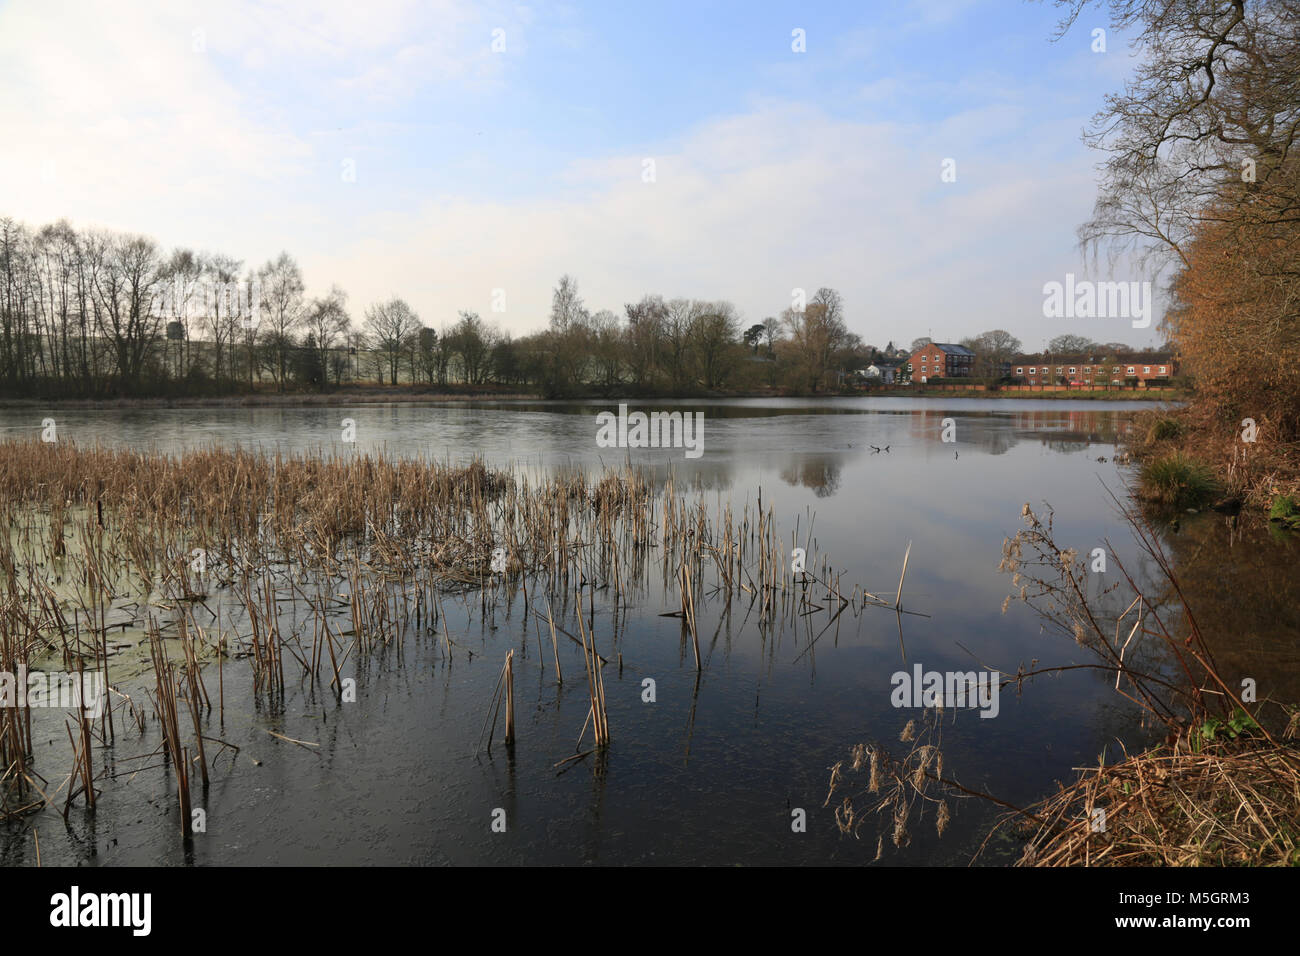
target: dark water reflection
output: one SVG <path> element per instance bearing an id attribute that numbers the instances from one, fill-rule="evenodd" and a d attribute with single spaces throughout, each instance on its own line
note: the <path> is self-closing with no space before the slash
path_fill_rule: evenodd
<path id="1" fill-rule="evenodd" d="M 651 581 L 619 622 L 597 604 L 596 633 L 604 648 L 617 630 L 623 670 L 606 672 L 613 746 L 601 764 L 586 760 L 559 774 L 554 765 L 572 751 L 588 705 L 581 679 L 557 687 L 534 627 L 515 606 L 483 616 L 476 601 L 447 608 L 455 638 L 477 654 L 446 660 L 432 639 L 410 638 L 400 661 L 393 652 L 357 661 L 358 703 L 344 706 L 304 685 L 288 687 L 283 707 L 271 712 L 231 689 L 246 685 L 227 672 L 227 727 L 212 732 L 243 748 L 229 771 L 217 772 L 205 800 L 210 828 L 186 849 L 177 837 L 173 791 L 158 771 L 110 784 L 94 818 L 74 808 L 68 829 L 48 811 L 39 820 L 43 862 L 109 863 L 869 863 L 877 831 L 864 828 L 862 841 L 840 836 L 825 802 L 830 768 L 859 741 L 893 742 L 915 712 L 890 705 L 891 675 L 904 667 L 895 614 L 871 609 L 844 618 L 808 652 L 806 636 L 761 634 L 742 608 L 706 607 L 701 640 L 707 663 L 699 679 L 668 597 Z M 176 450 L 213 443 L 253 445 L 263 450 L 355 454 L 340 438 L 343 417 L 356 420 L 356 449 L 461 461 L 475 456 L 528 473 L 631 461 L 711 504 L 771 503 L 787 541 L 797 527 L 849 586 L 893 593 L 904 552 L 912 544 L 904 605 L 930 616 L 902 618 L 907 666 L 968 671 L 977 659 L 1010 673 L 1023 663 L 1065 664 L 1086 659 L 1073 642 L 1043 633 L 1039 619 L 1018 603 L 1000 612 L 1011 581 L 997 570 L 1003 538 L 1016 532 L 1025 502 L 1054 506 L 1059 539 L 1085 552 L 1107 540 L 1132 569 L 1141 567 L 1129 534 L 1107 493 L 1122 494 L 1122 471 L 1110 460 L 1131 404 L 1053 401 L 836 399 L 670 403 L 706 415 L 704 455 L 691 461 L 679 450 L 620 450 L 595 447 L 595 413 L 617 403 L 487 403 L 482 405 L 85 411 L 58 412 L 60 438 Z M 961 711 L 944 729 L 945 770 L 965 785 L 1022 804 L 1042 797 L 1115 742 L 1143 743 L 1132 713 L 1103 676 L 1084 671 L 1027 682 L 1022 694 L 1004 693 L 996 720 Z M 1295 546 L 1258 532 L 1246 539 L 1216 518 L 1186 522 L 1169 543 L 1226 665 L 1296 700 Z M 967 864 L 997 814 L 980 801 L 968 800 L 940 840 L 929 818 L 915 827 L 911 847 L 886 853 L 884 863 Z M 474 755 L 483 715 L 505 653 L 512 647 L 522 663 L 516 682 L 522 724 L 514 754 Z M 8 830 L 3 861 L 32 863 L 30 823 Z M 120 764 L 158 744 L 152 735 L 106 753 Z M 999 840 L 981 861 L 1006 863 L 1016 846 Z M 316 751 L 284 744 L 266 730 L 321 744 Z M 62 780 L 64 761 L 50 752 L 43 773 Z M 0 421 L 12 433 L 31 424 L 7 410 Z M 807 833 L 791 832 L 794 808 L 807 810 Z M 496 807 L 508 814 L 505 835 L 489 828 Z M 656 703 L 641 701 L 646 676 L 657 681 Z M 581 674 L 581 655 L 570 650 L 564 673 Z M 946 418 L 955 426 L 955 442 L 942 441 Z"/>

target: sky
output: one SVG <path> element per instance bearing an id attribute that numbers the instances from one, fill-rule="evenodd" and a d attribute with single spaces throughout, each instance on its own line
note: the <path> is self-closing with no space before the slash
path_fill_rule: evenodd
<path id="1" fill-rule="evenodd" d="M 1079 250 L 1075 231 L 1093 210 L 1099 154 L 1082 143 L 1081 131 L 1137 65 L 1132 49 L 1095 8 L 1055 41 L 1061 8 L 1016 0 L 905 0 L 893 3 L 508 3 L 495 0 L 212 2 L 67 3 L 61 0 L 0 0 L 0 213 L 35 226 L 60 219 L 151 236 L 164 246 L 230 254 L 254 268 L 285 249 L 300 262 L 310 295 L 343 286 L 355 320 L 370 303 L 400 295 L 431 328 L 448 326 L 467 308 L 516 336 L 544 328 L 557 278 L 572 274 L 589 309 L 621 311 L 646 293 L 732 301 L 746 326 L 789 308 L 798 289 L 837 288 L 851 329 L 877 347 L 926 335 L 943 342 L 1003 327 L 1034 350 L 1064 332 L 1137 345 L 1155 344 L 1162 302 L 1157 281 L 1156 321 L 1141 331 L 1127 318 L 1045 318 L 1044 284 L 1066 280 L 1157 280 L 1134 270 L 1109 271 Z M 1095 51 L 1094 28 L 1106 29 L 1104 53 Z"/>

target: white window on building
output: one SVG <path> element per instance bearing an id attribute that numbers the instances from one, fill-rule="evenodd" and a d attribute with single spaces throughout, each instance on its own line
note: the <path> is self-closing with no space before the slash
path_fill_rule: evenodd
<path id="1" fill-rule="evenodd" d="M 1029 370 L 1029 374 L 1032 375 L 1036 374 L 1036 368 L 1032 366 Z"/>
<path id="2" fill-rule="evenodd" d="M 1023 367 L 1017 367 L 1016 370 L 1016 374 L 1019 375 L 1023 375 L 1024 371 Z"/>
<path id="3" fill-rule="evenodd" d="M 1159 369 L 1159 374 L 1164 375 L 1166 374 L 1166 366 L 1160 366 Z"/>
<path id="4" fill-rule="evenodd" d="M 1135 367 L 1128 367 L 1127 372 L 1127 374 L 1132 375 L 1136 374 L 1135 373 Z"/>
<path id="5" fill-rule="evenodd" d="M 1070 376 L 1071 374 L 1072 376 L 1076 374 L 1076 368 L 1074 367 L 1070 367 L 1068 371 L 1069 371 Z"/>

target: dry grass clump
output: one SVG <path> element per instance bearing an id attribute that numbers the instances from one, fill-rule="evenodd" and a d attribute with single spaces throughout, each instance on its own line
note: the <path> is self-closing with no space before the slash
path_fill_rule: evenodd
<path id="1" fill-rule="evenodd" d="M 1078 780 L 1034 809 L 1044 822 L 1027 844 L 1017 866 L 1300 866 L 1300 751 L 1288 742 L 1275 744 L 1261 738 L 1217 742 L 1198 752 L 1183 739 L 1174 747 L 1129 756 L 1115 764 L 1083 770 Z"/>
<path id="2" fill-rule="evenodd" d="M 839 802 L 835 809 L 835 821 L 841 833 L 860 839 L 860 829 L 870 821 L 879 820 L 875 860 L 883 858 L 886 833 L 894 848 L 903 848 L 911 842 L 911 828 L 925 817 L 927 809 L 933 809 L 935 828 L 941 837 L 950 822 L 951 814 L 943 784 L 948 784 L 950 789 L 961 789 L 943 778 L 943 757 L 941 749 L 942 709 L 926 709 L 919 728 L 915 719 L 908 722 L 900 733 L 899 742 L 910 745 L 905 753 L 895 757 L 886 746 L 873 743 L 859 743 L 852 748 L 849 762 L 839 761 L 832 767 L 825 806 L 830 806 L 832 798 L 839 794 Z"/>

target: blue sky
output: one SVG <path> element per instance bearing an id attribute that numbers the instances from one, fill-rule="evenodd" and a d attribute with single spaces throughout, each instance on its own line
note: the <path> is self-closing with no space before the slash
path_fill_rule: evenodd
<path id="1" fill-rule="evenodd" d="M 1154 276 L 1090 266 L 1075 247 L 1075 228 L 1092 210 L 1097 156 L 1080 143 L 1080 129 L 1135 66 L 1129 48 L 1096 11 L 1087 13 L 1063 40 L 1051 42 L 1060 11 L 1051 4 L 925 0 L 897 3 L 508 3 L 441 0 L 431 3 L 144 3 L 127 5 L 12 1 L 0 4 L 0 114 L 6 118 L 6 149 L 0 153 L 0 212 L 35 224 L 58 218 L 152 235 L 163 244 L 230 253 L 255 266 L 284 248 L 300 258 L 311 293 L 337 282 L 350 292 L 353 316 L 381 296 L 401 295 L 435 328 L 470 307 L 516 335 L 542 327 L 556 278 L 575 274 L 590 309 L 615 309 L 647 292 L 732 300 L 748 323 L 781 312 L 797 288 L 838 287 L 846 298 L 850 326 L 873 345 L 928 334 L 948 340 L 996 327 L 1009 328 L 1033 349 L 1062 331 L 1143 345 L 1155 338 L 1119 319 L 1044 319 L 1042 285 L 1072 272 L 1082 278 L 1150 279 Z M 1107 27 L 1106 53 L 1093 52 L 1092 28 Z M 939 179 L 944 158 L 956 160 L 957 182 Z M 505 312 L 492 312 L 492 290 L 504 289 Z M 794 29 L 804 30 L 806 52 L 791 50 Z"/>

